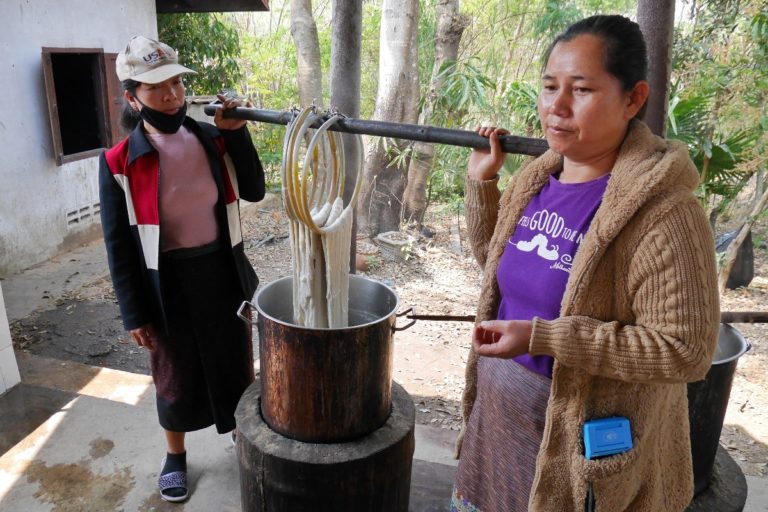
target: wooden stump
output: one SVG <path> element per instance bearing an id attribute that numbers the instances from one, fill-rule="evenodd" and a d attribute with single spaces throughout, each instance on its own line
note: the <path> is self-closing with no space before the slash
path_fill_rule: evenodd
<path id="1" fill-rule="evenodd" d="M 745 506 L 748 490 L 745 476 L 738 465 L 723 447 L 719 445 L 709 485 L 704 491 L 696 495 L 685 512 L 742 512 Z"/>
<path id="2" fill-rule="evenodd" d="M 377 512 L 407 512 L 414 447 L 415 408 L 412 399 L 401 386 L 392 382 L 392 412 L 384 425 L 370 434 L 351 442 L 322 444 L 300 442 L 283 436 L 270 429 L 260 414 L 260 384 L 258 378 L 242 396 L 235 414 L 238 429 L 237 450 L 240 472 L 242 509 L 247 512 L 301 512 L 305 511 L 352 512 L 364 511 Z"/>

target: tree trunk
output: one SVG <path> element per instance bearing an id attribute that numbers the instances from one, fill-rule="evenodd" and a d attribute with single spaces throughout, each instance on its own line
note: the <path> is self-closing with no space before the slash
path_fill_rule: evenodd
<path id="1" fill-rule="evenodd" d="M 424 103 L 423 109 L 419 118 L 419 124 L 430 124 L 435 103 L 440 93 L 443 81 L 439 74 L 442 66 L 447 62 L 456 62 L 459 45 L 464 30 L 468 25 L 470 20 L 465 16 L 459 15 L 459 0 L 439 0 L 436 7 L 437 11 L 437 28 L 435 40 L 435 61 L 433 67 L 429 91 Z M 420 142 L 416 142 L 413 147 L 407 178 L 407 183 L 404 194 L 403 217 L 406 222 L 414 221 L 421 225 L 427 204 L 427 186 L 428 178 L 433 166 L 435 149 L 433 144 Z"/>
<path id="2" fill-rule="evenodd" d="M 321 106 L 323 102 L 321 65 L 318 35 L 317 28 L 312 13 L 311 0 L 291 0 L 291 32 L 296 48 L 297 54 L 299 101 L 301 107 L 309 106 L 314 101 L 316 105 Z"/>
<path id="3" fill-rule="evenodd" d="M 361 53 L 362 31 L 362 0 L 333 0 L 330 84 L 330 105 L 349 117 L 358 118 L 360 111 Z M 356 166 L 363 148 L 356 145 L 357 138 L 343 133 L 346 167 L 345 188 L 344 201 L 348 201 L 361 171 Z M 350 251 L 350 272 L 355 274 L 356 250 L 357 216 L 354 215 Z"/>
<path id="4" fill-rule="evenodd" d="M 359 118 L 360 108 L 361 57 L 362 25 L 362 0 L 333 0 L 333 6 L 330 83 L 331 95 L 330 105 L 349 117 Z"/>
<path id="5" fill-rule="evenodd" d="M 380 37 L 379 83 L 373 119 L 378 120 L 396 122 L 413 123 L 417 122 L 418 82 L 417 51 L 418 19 L 418 0 L 383 0 Z M 368 147 L 364 176 L 364 187 L 358 209 L 361 228 L 371 236 L 387 231 L 399 229 L 402 199 L 405 182 L 404 173 L 392 163 L 381 140 L 373 140 Z"/>
<path id="6" fill-rule="evenodd" d="M 643 118 L 645 122 L 654 133 L 663 137 L 666 133 L 667 115 L 669 96 L 669 81 L 671 70 L 672 41 L 674 24 L 675 4 L 674 0 L 638 0 L 637 8 L 638 22 L 644 35 L 648 49 L 649 67 L 648 73 L 650 88 L 650 93 L 647 103 L 647 109 Z"/>
<path id="7" fill-rule="evenodd" d="M 768 203 L 768 189 L 766 189 L 760 198 L 756 203 L 751 213 L 747 218 L 736 238 L 729 245 L 724 257 L 723 264 L 718 276 L 718 282 L 721 293 L 725 291 L 727 282 L 737 257 L 739 248 L 748 235 L 752 226 L 759 215 Z"/>

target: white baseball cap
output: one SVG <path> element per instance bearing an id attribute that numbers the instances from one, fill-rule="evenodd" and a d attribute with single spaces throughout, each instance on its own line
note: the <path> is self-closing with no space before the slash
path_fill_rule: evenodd
<path id="1" fill-rule="evenodd" d="M 179 64 L 176 51 L 169 46 L 158 41 L 141 36 L 134 36 L 129 42 L 123 51 L 118 54 L 116 61 L 116 72 L 120 81 L 131 80 L 143 83 L 153 84 L 158 83 L 180 74 L 196 72 Z"/>

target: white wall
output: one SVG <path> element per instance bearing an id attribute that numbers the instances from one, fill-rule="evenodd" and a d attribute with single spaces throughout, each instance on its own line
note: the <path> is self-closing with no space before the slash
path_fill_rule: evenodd
<path id="1" fill-rule="evenodd" d="M 0 395 L 1 395 L 20 381 L 20 377 L 15 357 L 12 346 L 12 342 L 7 318 L 2 290 L 2 286 L 0 284 Z"/>
<path id="2" fill-rule="evenodd" d="M 98 220 L 71 228 L 67 224 L 66 213 L 98 202 L 97 157 L 57 166 L 54 159 L 42 68 L 41 47 L 67 47 L 100 48 L 109 53 L 119 52 L 133 35 L 140 34 L 155 38 L 157 34 L 155 0 L 1 0 L 0 5 L 0 137 L 3 148 L 0 163 L 0 277 L 40 262 L 69 247 L 73 241 L 89 232 L 98 232 Z"/>
<path id="3" fill-rule="evenodd" d="M 205 106 L 217 99 L 215 96 L 188 96 L 186 97 L 188 105 L 187 115 L 199 122 L 213 123 L 213 117 L 205 114 L 204 110 Z"/>

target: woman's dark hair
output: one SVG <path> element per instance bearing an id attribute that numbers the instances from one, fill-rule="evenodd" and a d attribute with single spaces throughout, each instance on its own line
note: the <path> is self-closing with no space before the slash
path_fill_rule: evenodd
<path id="1" fill-rule="evenodd" d="M 621 15 L 595 15 L 579 21 L 571 25 L 554 39 L 545 54 L 543 64 L 545 68 L 554 47 L 561 42 L 568 42 L 581 35 L 593 35 L 599 37 L 604 43 L 604 68 L 619 80 L 625 92 L 632 90 L 639 81 L 647 79 L 648 67 L 648 60 L 646 44 L 642 33 L 638 24 Z M 635 117 L 640 118 L 645 113 L 646 105 L 644 105 Z"/>
<path id="2" fill-rule="evenodd" d="M 138 125 L 141 120 L 139 113 L 133 108 L 124 97 L 123 102 L 123 106 L 120 118 L 121 125 L 128 130 L 131 131 Z M 135 96 L 135 90 L 141 83 L 127 78 L 122 84 L 123 89 L 128 92 L 131 96 Z"/>

